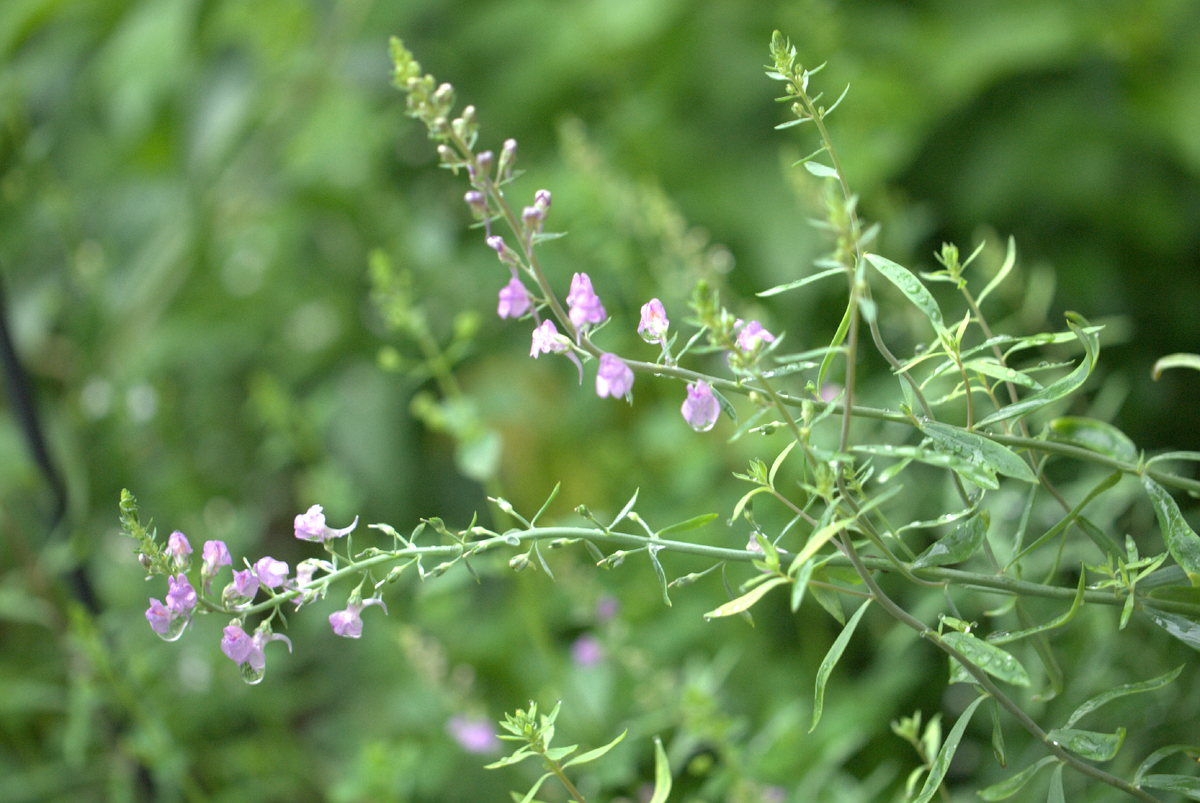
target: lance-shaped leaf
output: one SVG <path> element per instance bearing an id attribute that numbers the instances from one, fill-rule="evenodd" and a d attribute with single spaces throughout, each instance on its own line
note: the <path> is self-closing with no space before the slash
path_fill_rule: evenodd
<path id="1" fill-rule="evenodd" d="M 1047 738 L 1068 750 L 1092 761 L 1107 761 L 1114 758 L 1125 738 L 1125 728 L 1118 728 L 1116 732 L 1111 734 L 1066 728 L 1057 728 L 1047 732 Z"/>
<path id="2" fill-rule="evenodd" d="M 1129 437 L 1115 426 L 1099 420 L 1081 417 L 1061 417 L 1051 421 L 1046 425 L 1045 434 L 1049 440 L 1073 445 L 1099 453 L 1115 459 L 1134 463 L 1138 457 L 1138 449 Z"/>
<path id="3" fill-rule="evenodd" d="M 956 455 L 977 466 L 986 468 L 990 471 L 1030 483 L 1036 483 L 1037 479 L 1027 462 L 1023 460 L 1006 447 L 976 433 L 935 421 L 920 422 L 920 430 L 926 435 L 942 450 Z"/>
<path id="4" fill-rule="evenodd" d="M 1149 770 L 1167 757 L 1183 752 L 1193 755 L 1200 753 L 1200 749 L 1193 745 L 1181 744 L 1176 744 L 1157 749 L 1144 760 L 1135 773 L 1132 783 L 1139 786 Z"/>
<path id="5" fill-rule="evenodd" d="M 970 482 L 982 488 L 993 490 L 998 489 L 999 485 L 995 475 L 987 466 L 975 464 L 964 458 L 941 451 L 914 446 L 897 446 L 889 444 L 865 444 L 852 447 L 853 452 L 870 454 L 907 460 L 912 460 L 937 467 L 952 470 Z"/>
<path id="6" fill-rule="evenodd" d="M 647 549 L 647 553 L 651 561 L 660 585 L 661 592 L 664 603 L 669 607 L 672 605 L 668 593 L 668 584 L 664 570 L 657 556 L 657 552 L 663 548 L 662 546 L 650 545 Z"/>
<path id="7" fill-rule="evenodd" d="M 672 776 L 667 757 L 660 738 L 655 737 L 655 788 L 649 803 L 666 803 L 672 786 Z"/>
<path id="8" fill-rule="evenodd" d="M 1031 682 L 1027 672 L 1019 661 L 1009 653 L 970 634 L 956 631 L 952 631 L 941 636 L 942 641 L 957 651 L 973 664 L 987 673 L 1003 681 L 1017 686 L 1026 687 L 1030 686 Z"/>
<path id="9" fill-rule="evenodd" d="M 984 289 L 979 295 L 976 301 L 977 306 L 981 306 L 988 295 L 1005 279 L 1012 269 L 1015 263 L 1015 238 L 1010 236 L 1007 247 L 1007 251 L 1005 260 L 1000 269 Z"/>
<path id="10" fill-rule="evenodd" d="M 564 769 L 573 765 L 585 763 L 592 761 L 602 756 L 623 740 L 627 734 L 627 729 L 617 737 L 606 745 L 586 752 L 572 759 L 563 765 Z"/>
<path id="11" fill-rule="evenodd" d="M 1191 618 L 1181 614 L 1166 612 L 1151 608 L 1146 608 L 1145 613 L 1154 623 L 1165 630 L 1171 635 L 1194 649 L 1200 650 L 1200 623 Z"/>
<path id="12" fill-rule="evenodd" d="M 957 720 L 948 735 L 941 749 L 931 765 L 929 774 L 921 791 L 913 803 L 928 803 L 937 792 L 960 742 L 966 727 L 975 711 L 986 697 L 980 696 L 973 701 Z"/>
<path id="13" fill-rule="evenodd" d="M 726 603 L 715 609 L 704 614 L 705 620 L 739 614 L 749 609 L 770 590 L 782 584 L 792 582 L 791 578 L 782 576 L 776 576 L 756 586 L 748 592 L 737 598 Z"/>
<path id="14" fill-rule="evenodd" d="M 988 528 L 989 514 L 985 510 L 955 528 L 952 532 L 932 544 L 917 557 L 910 566 L 911 570 L 931 566 L 943 566 L 962 562 L 975 553 L 982 544 Z"/>
<path id="15" fill-rule="evenodd" d="M 1156 380 L 1160 378 L 1162 371 L 1171 368 L 1190 368 L 1196 370 L 1200 370 L 1200 355 L 1188 353 L 1177 353 L 1165 356 L 1156 361 L 1152 369 L 1152 379 Z"/>
<path id="16" fill-rule="evenodd" d="M 980 421 L 977 426 L 982 427 L 994 423 L 1011 419 L 1020 419 L 1049 404 L 1066 397 L 1082 386 L 1090 375 L 1097 361 L 1099 350 L 1099 337 L 1089 329 L 1086 319 L 1074 313 L 1066 313 L 1068 326 L 1085 348 L 1085 357 L 1071 373 L 1022 400 L 1004 407 Z"/>
<path id="17" fill-rule="evenodd" d="M 1017 792 L 1039 771 L 1046 766 L 1058 762 L 1058 758 L 1054 756 L 1046 756 L 1036 763 L 1017 774 L 1005 780 L 981 790 L 977 793 L 982 800 L 989 801 L 999 801 L 1009 798 Z"/>
<path id="18" fill-rule="evenodd" d="M 869 253 L 864 256 L 872 266 L 890 281 L 929 319 L 938 335 L 948 334 L 940 309 L 935 299 L 918 277 L 902 266 L 881 256 Z"/>
<path id="19" fill-rule="evenodd" d="M 1191 800 L 1200 800 L 1200 779 L 1193 776 L 1179 775 L 1166 775 L 1157 774 L 1144 776 L 1139 786 L 1149 787 L 1177 793 Z"/>
<path id="20" fill-rule="evenodd" d="M 786 284 L 780 285 L 760 292 L 755 295 L 761 297 L 767 297 L 798 288 L 831 276 L 846 273 L 846 269 L 840 266 L 838 267 L 829 269 Z"/>
<path id="21" fill-rule="evenodd" d="M 1187 523 L 1172 496 L 1160 485 L 1144 474 L 1141 479 L 1154 507 L 1156 515 L 1170 554 L 1187 574 L 1193 586 L 1200 586 L 1200 538 Z"/>
<path id="22" fill-rule="evenodd" d="M 813 714 L 812 722 L 809 733 L 815 729 L 821 717 L 823 706 L 823 698 L 826 685 L 834 667 L 841 656 L 861 618 L 870 604 L 870 598 L 857 610 L 832 644 L 821 664 L 816 677 Z"/>
<path id="23" fill-rule="evenodd" d="M 1068 720 L 1065 726 L 1069 728 L 1085 716 L 1105 704 L 1113 700 L 1124 696 L 1156 690 L 1165 686 L 1177 678 L 1185 666 L 1181 664 L 1177 669 L 1149 680 L 1120 686 L 1102 693 L 1088 700 L 1078 707 Z"/>

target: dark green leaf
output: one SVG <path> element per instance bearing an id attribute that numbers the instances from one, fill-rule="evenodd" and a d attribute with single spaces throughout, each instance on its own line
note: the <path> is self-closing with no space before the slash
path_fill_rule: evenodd
<path id="1" fill-rule="evenodd" d="M 1121 430 L 1110 424 L 1099 420 L 1079 417 L 1061 417 L 1051 421 L 1046 425 L 1045 434 L 1052 441 L 1072 444 L 1125 462 L 1135 462 L 1138 457 L 1138 451 L 1135 445 Z"/>
<path id="2" fill-rule="evenodd" d="M 1144 612 L 1154 623 L 1168 632 L 1169 634 L 1195 649 L 1200 650 L 1200 623 L 1182 614 L 1170 613 L 1147 607 Z"/>
<path id="3" fill-rule="evenodd" d="M 1181 664 L 1177 669 L 1146 681 L 1123 685 L 1100 694 L 1088 700 L 1078 707 L 1068 720 L 1066 726 L 1071 727 L 1083 717 L 1105 704 L 1113 700 L 1124 696 L 1156 690 L 1165 686 L 1177 678 L 1185 666 Z"/>
<path id="4" fill-rule="evenodd" d="M 1009 798 L 1021 789 L 1043 767 L 1058 762 L 1056 756 L 1046 756 L 1034 764 L 1017 774 L 1005 780 L 979 791 L 978 795 L 985 801 L 999 801 Z"/>
<path id="5" fill-rule="evenodd" d="M 1194 586 L 1200 585 L 1200 538 L 1187 523 L 1175 501 L 1165 489 L 1147 475 L 1142 475 L 1142 482 L 1152 502 L 1156 515 L 1170 554 L 1185 571 Z"/>
<path id="6" fill-rule="evenodd" d="M 1148 775 L 1143 777 L 1140 785 L 1169 791 L 1181 794 L 1185 797 L 1192 800 L 1200 800 L 1200 778 L 1182 775 Z"/>
<path id="7" fill-rule="evenodd" d="M 1125 736 L 1125 728 L 1119 728 L 1112 734 L 1065 728 L 1057 728 L 1047 732 L 1047 738 L 1068 750 L 1089 760 L 1101 762 L 1111 760 L 1117 753 Z"/>
<path id="8" fill-rule="evenodd" d="M 809 734 L 815 729 L 821 717 L 823 706 L 823 698 L 826 685 L 834 667 L 844 651 L 854 631 L 870 603 L 869 599 L 859 607 L 831 646 L 820 666 L 816 678 L 812 724 L 809 730 Z"/>
<path id="9" fill-rule="evenodd" d="M 948 452 L 963 458 L 977 466 L 986 468 L 990 471 L 1031 483 L 1036 483 L 1037 479 L 1027 462 L 1016 455 L 1006 447 L 976 433 L 968 431 L 939 422 L 927 421 L 920 424 L 921 431 L 932 439 L 936 445 Z"/>
<path id="10" fill-rule="evenodd" d="M 980 466 L 956 455 L 917 446 L 896 446 L 888 444 L 873 444 L 854 446 L 851 451 L 887 457 L 914 460 L 929 465 L 954 471 L 973 484 L 985 489 L 994 490 L 1000 488 L 995 476 L 986 466 Z"/>
<path id="11" fill-rule="evenodd" d="M 918 277 L 902 266 L 877 254 L 865 254 L 867 261 L 906 295 L 909 299 L 930 321 L 937 333 L 942 334 L 947 333 L 940 309 L 936 301 Z"/>
<path id="12" fill-rule="evenodd" d="M 975 553 L 982 544 L 988 528 L 988 513 L 984 511 L 964 522 L 947 535 L 932 544 L 913 561 L 910 568 L 917 569 L 933 566 L 943 566 L 962 562 Z"/>
<path id="13" fill-rule="evenodd" d="M 957 651 L 973 664 L 989 674 L 1003 681 L 1017 686 L 1026 687 L 1030 686 L 1031 681 L 1026 671 L 1019 661 L 1007 652 L 974 636 L 967 633 L 952 631 L 941 636 L 942 641 Z"/>
<path id="14" fill-rule="evenodd" d="M 937 792 L 953 757 L 961 740 L 966 727 L 975 711 L 986 697 L 980 696 L 974 700 L 960 716 L 949 733 L 941 749 L 931 765 L 929 774 L 921 791 L 913 803 L 928 803 Z"/>

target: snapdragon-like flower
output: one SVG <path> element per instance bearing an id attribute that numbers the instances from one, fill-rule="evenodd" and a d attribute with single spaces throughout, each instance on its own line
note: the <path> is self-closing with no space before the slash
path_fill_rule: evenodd
<path id="1" fill-rule="evenodd" d="M 596 387 L 598 395 L 603 398 L 610 396 L 614 398 L 623 396 L 631 401 L 631 389 L 634 378 L 633 372 L 616 354 L 606 353 L 601 355 L 597 372 Z"/>
<path id="2" fill-rule="evenodd" d="M 770 332 L 763 328 L 761 323 L 757 321 L 751 321 L 740 330 L 736 339 L 737 346 L 744 352 L 753 352 L 764 343 L 774 342 L 775 338 Z M 743 326 L 740 319 L 735 322 L 735 326 Z"/>
<path id="3" fill-rule="evenodd" d="M 574 273 L 570 290 L 567 297 L 567 301 L 569 308 L 568 316 L 572 324 L 578 329 L 588 324 L 598 324 L 604 321 L 606 317 L 606 312 L 598 297 L 595 293 L 589 276 L 585 273 Z"/>
<path id="4" fill-rule="evenodd" d="M 360 614 L 364 608 L 373 605 L 379 605 L 387 615 L 387 609 L 385 604 L 380 598 L 373 598 L 359 602 L 349 602 L 346 609 L 334 613 L 329 616 L 329 622 L 335 634 L 347 638 L 360 638 L 363 624 Z"/>
<path id="5" fill-rule="evenodd" d="M 534 329 L 532 336 L 532 342 L 530 356 L 536 358 L 542 353 L 562 353 L 570 350 L 570 340 L 559 333 L 553 321 L 547 319 Z"/>
<path id="6" fill-rule="evenodd" d="M 290 640 L 281 634 L 275 634 L 261 627 L 250 637 L 238 624 L 232 624 L 224 628 L 221 644 L 222 651 L 239 666 L 244 680 L 252 686 L 262 681 L 265 671 L 265 656 L 263 648 L 268 642 L 278 640 L 285 642 L 290 653 L 293 649 Z"/>
<path id="7" fill-rule="evenodd" d="M 152 598 L 149 600 L 150 606 L 145 613 L 147 619 L 154 632 L 167 641 L 174 641 L 182 634 L 186 621 L 178 614 L 163 604 L 160 600 Z"/>
<path id="8" fill-rule="evenodd" d="M 720 408 L 719 404 L 707 382 L 702 380 L 687 385 L 687 398 L 682 405 L 681 412 L 686 422 L 696 431 L 703 432 L 710 430 L 719 416 Z"/>
<path id="9" fill-rule="evenodd" d="M 322 505 L 313 505 L 306 512 L 295 517 L 294 526 L 296 538 L 303 540 L 318 542 L 323 542 L 346 535 L 355 529 L 358 519 L 357 515 L 349 527 L 338 529 L 333 529 L 327 526 Z"/>
<path id="10" fill-rule="evenodd" d="M 189 557 L 193 551 L 187 538 L 181 531 L 176 530 L 169 535 L 166 552 L 170 556 L 172 563 L 178 571 L 186 571 L 189 563 Z"/>
<path id="11" fill-rule="evenodd" d="M 499 302 L 497 312 L 500 318 L 520 318 L 530 309 L 530 301 L 528 293 L 522 282 L 515 275 L 506 286 L 499 291 Z"/>
<path id="12" fill-rule="evenodd" d="M 211 594 L 211 582 L 222 566 L 228 566 L 232 564 L 231 556 L 224 542 L 216 540 L 211 540 L 204 543 L 202 550 L 202 558 L 201 575 L 206 592 Z"/>
<path id="13" fill-rule="evenodd" d="M 253 569 L 254 573 L 261 585 L 271 588 L 276 588 L 284 584 L 289 571 L 288 563 L 266 556 L 255 563 Z"/>
<path id="14" fill-rule="evenodd" d="M 257 593 L 259 586 L 259 579 L 252 568 L 243 570 L 233 570 L 233 581 L 223 590 L 222 601 L 227 606 L 236 607 L 252 600 Z"/>
<path id="15" fill-rule="evenodd" d="M 640 322 L 637 331 L 647 343 L 661 342 L 665 337 L 669 327 L 669 322 L 662 302 L 655 297 L 642 306 Z"/>
<path id="16" fill-rule="evenodd" d="M 189 616 L 197 603 L 197 594 L 185 575 L 179 574 L 175 577 L 168 577 L 169 590 L 166 599 L 166 605 L 173 613 L 184 616 Z"/>
<path id="17" fill-rule="evenodd" d="M 511 267 L 517 267 L 520 263 L 520 259 L 516 252 L 506 244 L 503 237 L 499 235 L 491 235 L 486 238 L 486 242 L 489 247 L 496 251 L 501 262 Z"/>

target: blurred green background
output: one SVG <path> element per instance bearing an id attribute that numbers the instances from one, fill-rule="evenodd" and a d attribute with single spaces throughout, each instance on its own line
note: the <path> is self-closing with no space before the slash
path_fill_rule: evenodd
<path id="1" fill-rule="evenodd" d="M 1148 367 L 1163 353 L 1200 350 L 1200 5 L 1182 0 L 1087 2 L 724 2 L 720 0 L 396 0 L 7 0 L 0 7 L 0 262 L 8 321 L 69 500 L 63 523 L 49 531 L 55 499 L 29 451 L 10 385 L 0 415 L 0 800 L 498 801 L 533 777 L 524 767 L 485 773 L 446 728 L 454 716 L 492 720 L 530 701 L 564 701 L 559 740 L 594 748 L 629 727 L 627 740 L 579 780 L 589 799 L 638 798 L 653 775 L 651 737 L 664 735 L 678 777 L 674 800 L 791 801 L 893 799 L 916 759 L 886 725 L 915 711 L 958 713 L 965 701 L 943 691 L 944 661 L 880 618 L 867 617 L 831 686 L 821 727 L 808 736 L 812 677 L 838 626 L 810 601 L 794 616 L 780 599 L 756 608 L 756 628 L 700 618 L 726 595 L 715 574 L 662 602 L 651 567 L 636 562 L 603 574 L 580 551 L 550 556 L 557 579 L 485 564 L 480 586 L 461 571 L 422 585 L 410 576 L 388 593 L 389 616 L 368 608 L 360 642 L 333 637 L 325 617 L 345 604 L 336 594 L 290 617 L 294 654 L 271 644 L 265 683 L 247 688 L 217 647 L 223 623 L 202 617 L 179 643 L 159 643 L 143 618 L 147 597 L 166 593 L 162 577 L 147 584 L 116 526 L 119 490 L 131 488 L 161 531 L 227 541 L 237 563 L 269 554 L 293 564 L 313 554 L 291 536 L 292 516 L 320 502 L 333 525 L 387 521 L 405 533 L 424 515 L 463 525 L 498 491 L 531 514 L 561 480 L 554 516 L 568 523 L 577 503 L 609 516 L 640 487 L 640 511 L 655 527 L 711 510 L 723 516 L 696 537 L 742 547 L 748 530 L 723 524 L 742 489 L 729 476 L 783 441 L 725 444 L 731 425 L 699 437 L 679 421 L 682 386 L 639 376 L 633 407 L 596 397 L 565 360 L 527 359 L 528 331 L 492 314 L 505 276 L 462 203 L 465 182 L 437 168 L 432 145 L 391 86 L 386 39 L 394 34 L 480 113 L 482 148 L 516 137 L 522 177 L 510 194 L 519 207 L 543 186 L 555 193 L 548 227 L 571 235 L 543 247 L 541 260 L 564 295 L 573 271 L 588 271 L 615 322 L 602 336 L 606 349 L 653 358 L 633 332 L 640 304 L 657 294 L 678 323 L 696 278 L 721 282 L 726 301 L 803 350 L 825 344 L 842 314 L 836 287 L 756 301 L 752 292 L 803 275 L 827 246 L 804 220 L 819 213 L 819 187 L 790 163 L 814 149 L 808 129 L 772 130 L 787 117 L 762 69 L 773 28 L 789 35 L 831 100 L 851 85 L 830 126 L 866 218 L 884 223 L 880 252 L 915 269 L 932 270 L 940 243 L 1018 240 L 1020 274 L 997 300 L 1002 331 L 1061 329 L 1064 309 L 1110 324 L 1086 413 L 1113 420 L 1146 449 L 1200 448 L 1193 416 L 1200 383 L 1182 371 L 1151 384 Z M 1104 612 L 1084 617 L 1055 643 L 1085 689 L 1146 678 L 1195 656 L 1137 620 L 1118 642 Z M 1197 704 L 1183 685 L 1118 711 L 1131 736 L 1113 771 L 1128 771 L 1151 748 L 1187 739 Z M 452 355 L 463 396 L 450 398 L 422 366 L 421 343 L 392 327 L 373 301 L 367 263 L 376 250 L 395 270 L 391 311 L 427 320 L 432 341 Z M 974 785 L 1001 778 L 980 725 L 953 770 Z M 61 579 L 80 567 L 92 582 L 98 614 L 84 614 Z M 1115 505 L 1110 519 L 1154 542 L 1151 513 Z M 886 335 L 910 354 L 918 322 L 892 317 Z M 885 375 L 866 379 L 866 396 L 884 402 L 895 387 Z M 1012 732 L 1010 768 L 1041 757 Z M 1030 709 L 1051 718 L 1081 701 L 1071 695 Z M 1073 800 L 1112 798 L 1069 777 Z M 705 567 L 671 559 L 673 575 Z"/>

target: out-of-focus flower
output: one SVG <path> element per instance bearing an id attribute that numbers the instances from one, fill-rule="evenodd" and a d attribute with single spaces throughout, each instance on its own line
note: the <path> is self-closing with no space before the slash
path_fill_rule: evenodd
<path id="1" fill-rule="evenodd" d="M 681 411 L 685 420 L 695 431 L 702 432 L 710 430 L 714 425 L 720 413 L 720 406 L 707 382 L 701 380 L 687 385 L 687 397 L 682 405 Z"/>
<path id="2" fill-rule="evenodd" d="M 664 339 L 669 327 L 669 321 L 666 315 L 664 306 L 659 299 L 654 298 L 642 306 L 638 332 L 648 343 L 660 342 Z"/>
<path id="3" fill-rule="evenodd" d="M 506 286 L 499 291 L 499 302 L 497 312 L 500 318 L 520 318 L 530 309 L 530 302 L 528 293 L 522 282 L 514 276 Z"/>
<path id="4" fill-rule="evenodd" d="M 263 586 L 274 588 L 281 586 L 286 580 L 289 570 L 288 563 L 267 556 L 254 563 L 253 572 Z"/>
<path id="5" fill-rule="evenodd" d="M 764 343 L 774 342 L 775 338 L 770 332 L 763 328 L 762 324 L 757 321 L 751 321 L 738 331 L 736 342 L 738 346 L 743 352 L 753 352 Z M 742 326 L 742 320 L 735 321 L 735 326 Z"/>
<path id="6" fill-rule="evenodd" d="M 605 653 L 603 646 L 595 636 L 589 634 L 580 637 L 573 642 L 571 649 L 572 660 L 578 666 L 584 668 L 594 667 L 604 661 Z"/>
<path id="7" fill-rule="evenodd" d="M 447 732 L 465 751 L 473 753 L 492 753 L 500 748 L 500 741 L 497 735 L 495 727 L 491 721 L 481 718 L 471 718 L 461 715 L 456 715 L 447 722 L 446 727 Z"/>
<path id="8" fill-rule="evenodd" d="M 158 599 L 150 598 L 150 606 L 145 615 L 153 630 L 160 635 L 165 636 L 169 633 L 172 621 L 175 617 L 174 612 L 167 607 Z"/>
<path id="9" fill-rule="evenodd" d="M 568 351 L 570 347 L 570 341 L 564 336 L 560 335 L 553 321 L 546 320 L 533 330 L 530 356 L 536 358 L 542 353 L 560 353 Z"/>
<path id="10" fill-rule="evenodd" d="M 363 625 L 360 613 L 363 609 L 371 605 L 379 605 L 387 615 L 387 608 L 383 601 L 377 598 L 372 598 L 358 603 L 352 602 L 348 603 L 347 608 L 330 615 L 329 619 L 331 627 L 336 635 L 349 638 L 360 638 Z"/>
<path id="11" fill-rule="evenodd" d="M 616 354 L 606 353 L 600 356 L 596 384 L 597 394 L 601 397 L 611 397 L 615 398 L 623 396 L 629 399 L 634 378 L 633 372 Z"/>
<path id="12" fill-rule="evenodd" d="M 604 321 L 606 317 L 606 312 L 598 297 L 594 292 L 590 278 L 586 273 L 574 273 L 570 290 L 567 297 L 570 321 L 577 329 L 588 324 L 598 324 Z"/>

